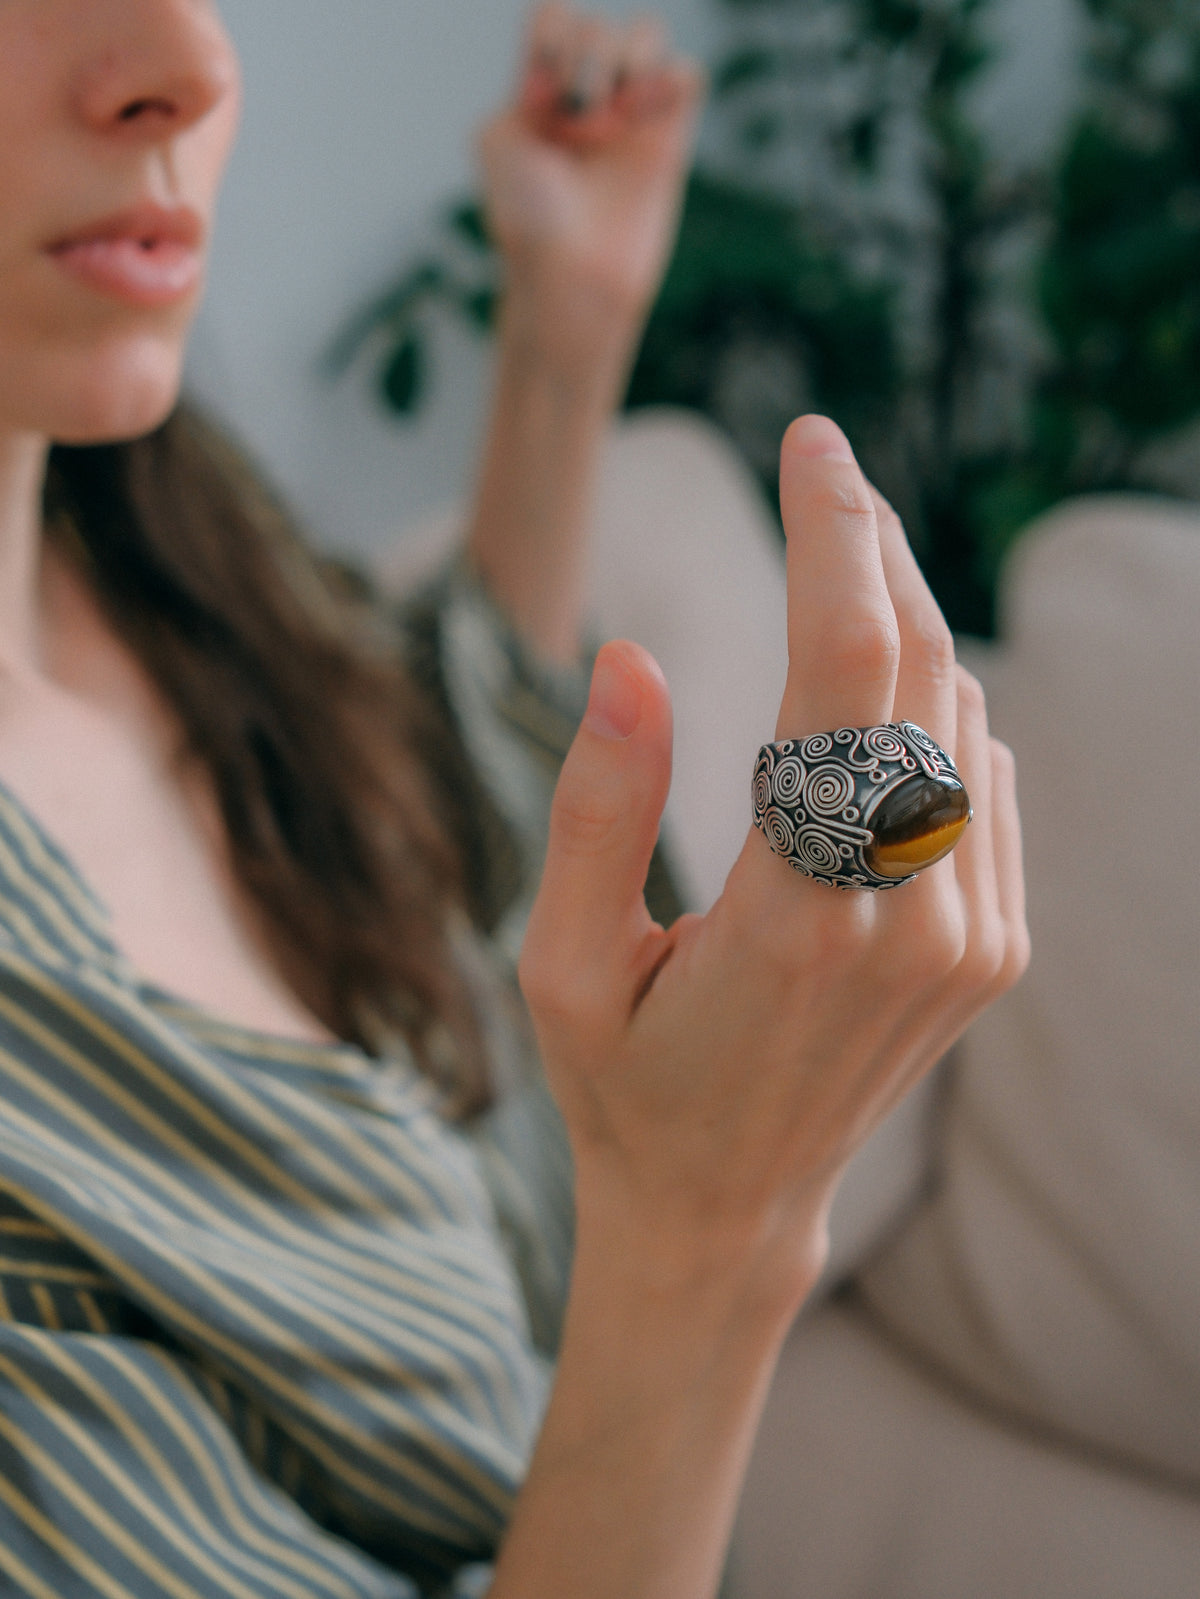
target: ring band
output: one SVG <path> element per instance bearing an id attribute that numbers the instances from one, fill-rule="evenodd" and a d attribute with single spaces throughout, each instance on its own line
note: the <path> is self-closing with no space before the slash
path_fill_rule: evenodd
<path id="1" fill-rule="evenodd" d="M 971 803 L 952 760 L 924 730 L 909 721 L 866 728 L 842 728 L 803 739 L 767 744 L 760 750 L 753 777 L 754 825 L 762 831 L 773 851 L 799 872 L 834 887 L 882 890 L 898 887 L 951 852 L 971 819 Z"/>

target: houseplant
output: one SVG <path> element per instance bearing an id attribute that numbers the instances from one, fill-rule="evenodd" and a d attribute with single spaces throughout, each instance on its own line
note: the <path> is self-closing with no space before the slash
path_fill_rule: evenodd
<path id="1" fill-rule="evenodd" d="M 704 411 L 732 435 L 774 500 L 778 438 L 794 413 L 826 409 L 842 421 L 870 475 L 899 508 L 936 594 L 957 630 L 990 633 L 994 579 L 1005 549 L 1028 518 L 1067 494 L 1120 488 L 1191 487 L 1164 446 L 1200 419 L 1200 7 L 1195 0 L 1085 0 L 1084 95 L 1060 145 L 1018 168 L 989 145 L 976 119 L 973 94 L 994 64 L 995 0 L 718 0 L 730 40 L 713 71 L 714 152 L 690 180 L 676 253 L 632 373 L 625 404 L 679 403 Z M 334 372 L 369 360 L 381 400 L 396 417 L 413 416 L 426 397 L 437 327 L 429 311 L 448 307 L 482 330 L 490 326 L 499 285 L 477 202 L 453 206 L 434 250 L 411 264 L 343 330 L 329 356 Z"/>

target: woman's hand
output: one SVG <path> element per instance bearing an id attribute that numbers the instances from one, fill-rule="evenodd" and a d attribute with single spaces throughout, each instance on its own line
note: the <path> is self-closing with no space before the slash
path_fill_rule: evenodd
<path id="1" fill-rule="evenodd" d="M 641 891 L 669 782 L 671 726 L 668 694 L 653 662 L 632 644 L 608 645 L 598 659 L 588 714 L 561 774 L 544 879 L 525 942 L 521 976 L 577 1159 L 577 1249 L 557 1378 L 538 1447 L 490 1591 L 493 1599 L 705 1599 L 715 1591 L 743 1473 L 781 1339 L 824 1260 L 826 1218 L 839 1173 L 875 1124 L 990 1000 L 1016 979 L 1028 958 L 1012 759 L 988 734 L 981 690 L 955 663 L 950 636 L 910 554 L 897 519 L 865 483 L 839 430 L 822 418 L 795 423 L 784 442 L 781 489 L 788 543 L 789 673 L 775 738 L 912 718 L 954 756 L 974 804 L 974 820 L 954 852 L 911 883 L 889 892 L 837 891 L 795 874 L 753 829 L 713 911 L 664 931 L 650 923 Z"/>
<path id="2" fill-rule="evenodd" d="M 774 738 L 799 738 L 832 728 L 913 719 L 954 755 L 974 806 L 974 820 L 952 856 L 894 892 L 838 891 L 793 873 L 753 829 L 715 908 L 666 932 L 651 923 L 640 895 L 670 776 L 670 715 L 666 690 L 652 662 L 632 644 L 610 645 L 597 662 L 589 715 L 561 775 L 545 878 L 526 941 L 521 973 L 554 1086 L 570 1128 L 578 1166 L 581 1250 L 612 1227 L 642 1239 L 654 1270 L 750 1273 L 769 1303 L 793 1308 L 820 1270 L 828 1205 L 847 1159 L 896 1100 L 936 1061 L 976 1013 L 1016 978 L 1027 958 L 1013 769 L 1007 751 L 989 739 L 981 690 L 955 663 L 951 639 L 892 512 L 868 487 L 837 428 L 822 418 L 794 423 L 782 451 L 782 499 L 788 542 L 790 672 Z"/>
<path id="3" fill-rule="evenodd" d="M 528 335 L 558 341 L 557 352 L 563 361 L 581 361 L 608 353 L 616 340 L 623 358 L 632 347 L 660 283 L 674 240 L 689 150 L 702 92 L 702 77 L 696 66 L 669 55 L 663 27 L 649 18 L 623 25 L 577 12 L 560 0 L 551 0 L 533 13 L 517 100 L 486 126 L 481 138 L 489 227 L 508 265 L 507 310 L 534 318 Z"/>

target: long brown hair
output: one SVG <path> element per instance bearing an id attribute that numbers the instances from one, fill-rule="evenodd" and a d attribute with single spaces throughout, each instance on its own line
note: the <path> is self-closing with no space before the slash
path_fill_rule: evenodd
<path id="1" fill-rule="evenodd" d="M 336 1035 L 370 1049 L 397 1031 L 407 1038 L 424 1068 L 448 1087 L 460 1112 L 479 1103 L 487 1091 L 481 1044 L 467 985 L 452 948 L 449 918 L 462 889 L 456 855 L 435 815 L 425 758 L 438 739 L 430 714 L 400 665 L 393 638 L 373 637 L 363 607 L 337 591 L 305 549 L 282 509 L 227 440 L 189 408 L 181 408 L 155 433 L 132 443 L 53 450 L 45 490 L 48 527 L 68 529 L 115 629 L 135 652 L 181 718 L 189 753 L 210 773 L 239 878 L 257 908 L 283 970 Z"/>

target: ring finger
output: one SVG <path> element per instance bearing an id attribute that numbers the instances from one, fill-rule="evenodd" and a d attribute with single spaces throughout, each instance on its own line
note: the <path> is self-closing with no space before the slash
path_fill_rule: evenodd
<path id="1" fill-rule="evenodd" d="M 953 637 L 915 559 L 898 515 L 882 495 L 872 489 L 878 524 L 882 563 L 900 634 L 900 657 L 895 692 L 894 719 L 910 720 L 926 730 L 953 757 L 955 750 L 958 697 L 959 693 Z"/>

